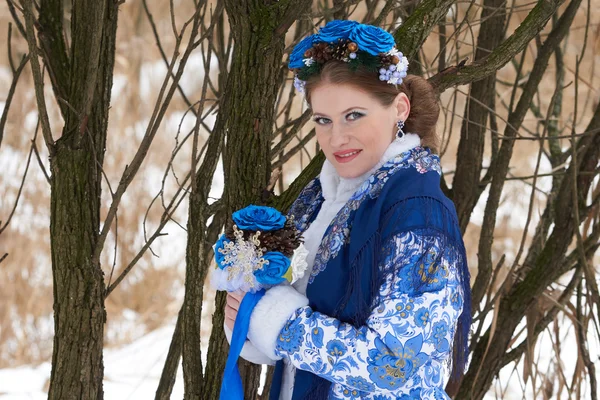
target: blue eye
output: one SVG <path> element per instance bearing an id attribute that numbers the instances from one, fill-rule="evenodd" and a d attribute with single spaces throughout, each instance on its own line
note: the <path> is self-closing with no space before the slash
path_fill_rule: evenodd
<path id="1" fill-rule="evenodd" d="M 354 111 L 350 113 L 345 117 L 349 120 L 352 120 L 350 121 L 356 120 L 364 116 L 364 114 L 356 111 Z"/>
<path id="2" fill-rule="evenodd" d="M 330 119 L 323 117 L 316 117 L 312 120 L 318 124 L 320 125 L 324 125 L 330 123 L 331 121 Z"/>

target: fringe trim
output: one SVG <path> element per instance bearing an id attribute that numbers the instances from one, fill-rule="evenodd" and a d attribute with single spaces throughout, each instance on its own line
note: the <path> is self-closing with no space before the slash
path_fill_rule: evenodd
<path id="1" fill-rule="evenodd" d="M 446 257 L 450 254 L 456 254 L 455 269 L 448 272 L 457 274 L 463 297 L 462 312 L 458 319 L 453 343 L 452 357 L 448 362 L 448 367 L 451 372 L 450 381 L 459 382 L 464 374 L 469 354 L 468 342 L 471 324 L 471 298 L 470 275 L 467 263 L 466 252 L 456 216 L 455 211 L 448 208 L 443 202 L 432 196 L 413 196 L 399 200 L 382 213 L 383 225 L 369 237 L 351 262 L 348 271 L 348 279 L 346 295 L 338 301 L 332 316 L 357 327 L 364 326 L 373 309 L 381 287 L 391 272 L 396 278 L 399 270 L 384 270 L 379 267 L 389 255 L 381 251 L 385 241 L 407 232 L 413 232 L 421 236 L 425 236 L 434 240 L 427 240 L 428 244 L 439 243 L 439 251 L 434 260 L 428 259 L 426 263 L 437 263 L 442 257 Z M 326 399 L 332 383 L 315 375 L 307 399 Z M 348 318 L 341 317 L 350 300 L 357 302 L 356 312 Z M 406 218 L 414 216 L 414 212 L 421 213 L 422 221 L 416 224 L 405 223 Z M 425 276 L 420 285 L 414 287 L 415 293 L 422 292 L 430 276 Z M 417 266 L 429 253 L 430 247 L 425 247 L 420 250 L 421 258 L 416 262 Z M 362 280 L 367 277 L 370 281 L 367 289 L 368 293 L 363 293 Z M 363 274 L 363 267 L 378 266 L 369 270 L 370 274 Z M 410 207 L 411 200 L 418 200 L 417 207 Z M 385 239 L 381 239 L 385 231 Z M 435 217 L 441 217 L 435 222 Z M 439 210 L 438 214 L 433 212 Z M 415 264 L 414 260 L 410 263 Z"/>

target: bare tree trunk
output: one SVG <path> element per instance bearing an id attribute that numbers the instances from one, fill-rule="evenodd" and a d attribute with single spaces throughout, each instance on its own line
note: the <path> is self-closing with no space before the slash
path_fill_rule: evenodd
<path id="1" fill-rule="evenodd" d="M 310 8 L 310 1 L 246 2 L 227 0 L 225 6 L 235 43 L 231 66 L 214 133 L 227 132 L 227 145 L 223 150 L 225 180 L 226 184 L 223 196 L 226 216 L 235 210 L 259 199 L 269 180 L 271 156 L 270 152 L 275 106 L 286 32 L 302 11 Z M 202 399 L 218 399 L 228 348 L 223 329 L 223 308 L 225 297 L 223 293 L 218 293 L 210 341 Z M 242 361 L 241 372 L 244 378 L 245 398 L 256 399 L 259 381 L 260 367 Z M 184 349 L 184 364 L 186 356 Z"/>
<path id="2" fill-rule="evenodd" d="M 100 228 L 101 172 L 105 148 L 113 73 L 118 3 L 111 1 L 74 0 L 71 21 L 72 42 L 70 52 L 66 52 L 62 28 L 63 10 L 62 1 L 42 1 L 38 28 L 43 54 L 65 121 L 62 135 L 51 148 L 51 211 L 50 234 L 53 276 L 55 333 L 49 399 L 103 399 L 103 331 L 106 318 L 104 306 L 105 285 L 99 261 L 93 257 Z M 30 1 L 24 0 L 30 48 L 36 43 L 33 34 L 33 15 Z"/>
<path id="3" fill-rule="evenodd" d="M 483 79 L 472 84 L 470 90 L 462 122 L 457 158 L 463 162 L 457 163 L 456 172 L 452 184 L 453 201 L 455 202 L 461 230 L 464 234 L 472 212 L 485 186 L 480 181 L 488 117 L 490 104 L 494 102 L 496 73 L 494 72 Z M 486 29 L 481 29 L 479 33 L 474 62 L 480 61 L 490 54 L 501 42 L 504 36 L 506 9 L 504 0 L 485 0 L 482 9 L 481 19 L 486 21 Z M 479 304 L 480 296 L 476 297 L 472 303 Z"/>
<path id="4" fill-rule="evenodd" d="M 501 367 L 504 354 L 509 347 L 514 331 L 527 310 L 548 285 L 561 275 L 561 267 L 565 260 L 566 250 L 574 235 L 575 226 L 573 216 L 574 206 L 571 195 L 571 169 L 575 168 L 579 171 L 591 171 L 598 162 L 600 143 L 600 134 L 585 137 L 580 140 L 589 143 L 579 165 L 571 165 L 555 200 L 557 213 L 553 230 L 530 270 L 521 282 L 514 284 L 502 299 L 497 310 L 497 326 L 502 327 L 492 335 L 490 329 L 477 343 L 474 349 L 471 364 L 459 391 L 457 399 L 482 399 Z M 539 51 L 534 67 L 515 110 L 509 118 L 505 136 L 514 137 L 518 128 L 521 124 L 532 98 L 534 90 L 539 85 L 543 72 L 554 49 L 562 40 L 568 31 L 581 1 L 573 0 L 569 5 Z M 489 207 L 497 209 L 501 190 L 506 175 L 515 140 L 504 140 L 500 149 L 486 210 L 486 215 Z M 585 193 L 589 190 L 589 182 L 584 182 L 577 187 Z"/>
<path id="5" fill-rule="evenodd" d="M 181 357 L 182 339 L 181 328 L 183 321 L 183 309 L 179 311 L 175 329 L 171 341 L 169 349 L 156 393 L 155 398 L 157 400 L 169 400 L 176 380 L 176 375 Z"/>

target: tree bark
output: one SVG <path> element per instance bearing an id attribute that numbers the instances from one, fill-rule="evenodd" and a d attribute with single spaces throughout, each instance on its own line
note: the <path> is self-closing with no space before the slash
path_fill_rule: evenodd
<path id="1" fill-rule="evenodd" d="M 481 182 L 482 165 L 489 110 L 488 106 L 492 105 L 495 101 L 495 90 L 496 72 L 472 84 L 465 109 L 457 155 L 456 171 L 452 187 L 452 199 L 455 204 L 461 232 L 465 232 L 472 213 L 483 191 L 484 186 Z M 479 31 L 475 61 L 485 58 L 495 48 L 500 44 L 504 37 L 506 9 L 504 0 L 485 0 L 482 8 L 481 19 L 486 21 L 486 28 Z M 493 238 L 493 229 L 485 229 L 481 233 L 478 257 L 478 268 L 477 277 L 472 292 L 472 309 L 477 310 L 484 293 L 488 286 L 492 271 L 492 260 L 491 249 Z"/>
<path id="2" fill-rule="evenodd" d="M 214 133 L 226 132 L 227 144 L 223 151 L 225 186 L 223 197 L 225 205 L 225 214 L 229 215 L 237 209 L 258 201 L 270 178 L 271 142 L 278 85 L 274 84 L 279 76 L 286 32 L 302 11 L 310 8 L 310 0 L 284 0 L 277 2 L 244 2 L 226 0 L 225 5 L 235 44 L 232 56 L 232 61 Z M 228 346 L 223 330 L 223 310 L 225 295 L 218 292 L 210 342 L 202 399 L 218 399 Z M 241 361 L 245 390 L 245 398 L 254 399 L 257 395 L 260 367 Z"/>
<path id="3" fill-rule="evenodd" d="M 437 24 L 441 21 L 445 19 L 449 9 L 455 2 L 450 0 L 426 0 L 416 5 L 413 10 L 409 10 L 410 15 L 402 25 L 398 28 L 394 34 L 394 38 L 398 48 L 410 61 L 417 58 L 418 53 L 426 39 Z"/>
<path id="4" fill-rule="evenodd" d="M 455 203 L 461 230 L 464 234 L 472 212 L 481 194 L 480 181 L 488 115 L 488 106 L 494 101 L 495 89 L 496 71 L 482 79 L 472 84 L 470 90 L 461 127 L 461 133 L 457 156 L 457 165 L 452 187 L 453 199 Z M 500 44 L 504 36 L 504 32 L 506 9 L 503 5 L 505 0 L 485 0 L 482 9 L 481 19 L 486 21 L 486 29 L 480 29 L 476 47 L 475 62 L 485 58 L 495 48 Z"/>
<path id="5" fill-rule="evenodd" d="M 486 57 L 478 62 L 469 65 L 450 67 L 430 78 L 429 81 L 441 92 L 445 91 L 447 88 L 471 83 L 477 81 L 498 70 L 513 59 L 514 56 L 522 51 L 532 39 L 536 37 L 546 24 L 551 17 L 565 0 L 539 0 L 536 5 L 510 37 L 505 40 L 498 46 Z"/>
<path id="6" fill-rule="evenodd" d="M 495 325 L 502 328 L 492 334 L 490 329 L 481 338 L 474 347 L 471 363 L 456 399 L 482 399 L 501 367 L 504 354 L 510 346 L 514 331 L 524 316 L 526 311 L 549 284 L 559 277 L 566 250 L 573 237 L 575 226 L 572 216 L 573 210 L 573 203 L 571 195 L 571 175 L 569 170 L 562 182 L 556 201 L 556 215 L 554 227 L 543 249 L 538 255 L 532 268 L 521 282 L 514 285 L 502 299 L 496 312 L 498 316 Z M 572 0 L 540 49 L 535 64 L 514 112 L 509 117 L 505 135 L 509 138 L 515 137 L 531 101 L 533 94 L 538 86 L 552 52 L 565 36 L 569 29 L 580 4 L 580 0 Z M 495 169 L 489 197 L 485 212 L 486 216 L 494 217 L 497 209 L 500 195 L 505 179 L 515 140 L 505 140 L 502 144 Z M 581 158 L 579 165 L 572 165 L 568 168 L 575 168 L 579 171 L 588 171 L 593 170 L 598 161 L 598 150 L 593 144 Z M 584 139 L 600 147 L 600 135 L 597 133 Z M 578 186 L 582 193 L 587 193 L 590 181 L 583 181 Z"/>
<path id="7" fill-rule="evenodd" d="M 106 1 L 79 0 L 74 2 L 71 21 L 72 43 L 68 68 L 64 71 L 66 56 L 62 42 L 61 30 L 62 6 L 60 1 L 43 3 L 40 19 L 46 29 L 40 42 L 57 44 L 45 50 L 44 55 L 51 74 L 55 93 L 67 94 L 61 101 L 68 104 L 62 136 L 55 142 L 55 154 L 51 157 L 51 211 L 50 234 L 53 278 L 55 331 L 49 399 L 103 399 L 103 331 L 106 318 L 104 306 L 104 279 L 100 264 L 93 257 L 100 226 L 101 173 L 107 132 L 109 103 L 112 86 L 118 3 L 110 0 Z"/>

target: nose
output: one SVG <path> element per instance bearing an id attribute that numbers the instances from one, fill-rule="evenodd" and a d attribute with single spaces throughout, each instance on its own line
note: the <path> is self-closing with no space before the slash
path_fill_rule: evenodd
<path id="1" fill-rule="evenodd" d="M 349 142 L 350 138 L 346 131 L 345 131 L 344 127 L 334 123 L 332 129 L 330 139 L 330 144 L 333 148 L 337 148 L 341 147 L 345 145 Z"/>

